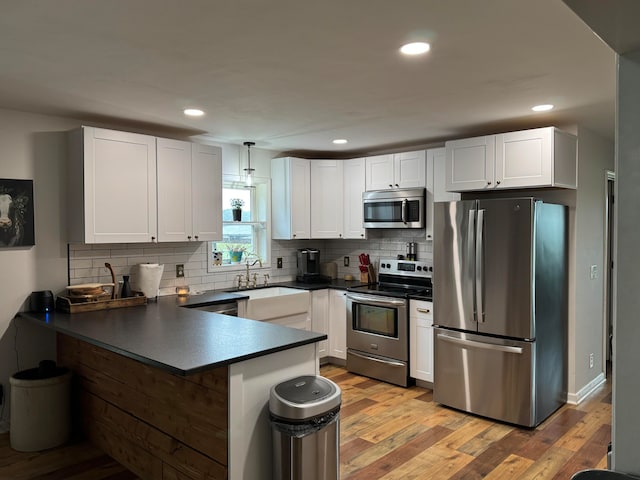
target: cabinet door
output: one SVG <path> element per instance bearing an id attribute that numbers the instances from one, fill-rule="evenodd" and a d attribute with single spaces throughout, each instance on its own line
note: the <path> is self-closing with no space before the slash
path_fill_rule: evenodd
<path id="1" fill-rule="evenodd" d="M 84 148 L 83 156 L 85 204 L 84 239 L 85 243 L 111 243 L 154 242 L 157 237 L 156 161 L 156 138 L 151 136 L 83 126 Z"/>
<path id="2" fill-rule="evenodd" d="M 193 239 L 197 241 L 213 241 L 222 239 L 222 155 L 221 148 L 216 146 L 192 144 L 192 154 L 191 158 L 192 172 L 191 182 L 192 188 L 192 197 Z"/>
<path id="3" fill-rule="evenodd" d="M 410 300 L 410 376 L 419 380 L 433 382 L 434 361 L 433 348 L 433 306 L 432 302 Z"/>
<path id="4" fill-rule="evenodd" d="M 158 213 L 158 242 L 185 241 L 192 236 L 192 197 L 191 180 L 192 176 L 191 153 L 191 143 L 182 141 L 157 138 L 157 181 L 158 197 L 157 201 Z"/>
<path id="5" fill-rule="evenodd" d="M 310 172 L 310 161 L 305 159 L 290 158 L 290 181 L 289 185 L 290 193 L 290 200 L 291 238 L 303 239 L 307 239 L 311 237 L 310 218 L 310 195 L 311 191 Z M 280 205 L 273 205 L 272 208 L 280 208 Z"/>
<path id="6" fill-rule="evenodd" d="M 445 178 L 447 191 L 464 191 L 493 189 L 494 183 L 495 140 L 493 135 L 446 142 L 445 148 L 446 160 L 446 167 Z"/>
<path id="7" fill-rule="evenodd" d="M 339 290 L 329 290 L 329 355 L 334 358 L 340 359 L 346 361 L 346 353 L 347 321 L 346 298 L 346 292 Z"/>
<path id="8" fill-rule="evenodd" d="M 329 290 L 326 289 L 311 291 L 311 330 L 318 333 L 329 334 L 329 325 L 328 321 L 329 313 Z M 325 357 L 329 354 L 328 349 L 328 340 L 324 340 L 318 343 L 318 354 L 320 358 Z"/>
<path id="9" fill-rule="evenodd" d="M 343 232 L 343 160 L 311 160 L 311 198 L 310 210 L 311 214 L 311 238 L 342 238 Z"/>
<path id="10" fill-rule="evenodd" d="M 450 201 L 460 200 L 461 195 L 458 193 L 447 192 L 445 186 L 445 173 L 446 165 L 445 148 L 438 148 L 436 149 L 430 149 L 426 151 L 427 165 L 426 183 L 427 197 L 426 240 L 432 240 L 434 235 L 433 228 L 433 210 L 435 202 Z"/>
<path id="11" fill-rule="evenodd" d="M 513 132 L 496 135 L 496 170 L 495 175 L 497 188 L 520 188 L 546 186 L 552 186 L 553 136 L 553 127 L 544 128 Z"/>
<path id="12" fill-rule="evenodd" d="M 395 188 L 399 186 L 394 184 L 394 171 L 393 154 L 381 155 L 366 158 L 366 191 Z"/>
<path id="13" fill-rule="evenodd" d="M 343 173 L 343 222 L 344 226 L 343 231 L 343 238 L 358 239 L 366 239 L 366 230 L 363 226 L 363 215 L 362 194 L 365 190 L 365 159 L 363 158 L 344 160 Z"/>
<path id="14" fill-rule="evenodd" d="M 406 152 L 394 154 L 394 175 L 395 183 L 398 187 L 403 188 L 425 187 L 425 150 Z"/>

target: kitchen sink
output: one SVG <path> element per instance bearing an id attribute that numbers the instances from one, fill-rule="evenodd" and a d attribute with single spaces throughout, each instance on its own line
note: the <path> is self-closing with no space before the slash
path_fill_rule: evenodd
<path id="1" fill-rule="evenodd" d="M 294 315 L 308 312 L 310 305 L 310 295 L 309 291 L 284 287 L 268 287 L 252 290 L 246 290 L 241 292 L 249 297 L 246 304 L 246 311 L 244 315 L 247 318 L 257 320 L 266 320 Z"/>

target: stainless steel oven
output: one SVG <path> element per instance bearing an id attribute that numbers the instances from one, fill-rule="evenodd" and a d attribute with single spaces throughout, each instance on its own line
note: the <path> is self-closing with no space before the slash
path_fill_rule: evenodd
<path id="1" fill-rule="evenodd" d="M 381 259 L 379 263 L 379 284 L 349 288 L 346 295 L 347 305 L 347 370 L 401 386 L 409 386 L 409 326 L 408 309 L 409 297 L 413 295 L 431 296 L 431 265 L 424 261 L 406 261 Z"/>

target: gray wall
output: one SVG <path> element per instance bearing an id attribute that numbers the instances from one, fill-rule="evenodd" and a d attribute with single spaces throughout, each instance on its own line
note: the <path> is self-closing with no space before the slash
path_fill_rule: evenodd
<path id="1" fill-rule="evenodd" d="M 640 363 L 640 296 L 637 291 L 640 266 L 640 257 L 637 252 L 640 244 L 640 224 L 639 219 L 640 187 L 640 50 L 631 53 L 620 56 L 618 71 L 617 125 L 616 140 L 617 150 L 616 161 L 617 187 L 616 191 L 617 251 L 615 255 L 617 296 L 614 329 L 613 440 L 613 467 L 617 471 L 640 475 L 640 456 L 637 449 L 640 444 L 640 416 L 638 412 L 640 393 L 640 375 L 638 370 Z"/>

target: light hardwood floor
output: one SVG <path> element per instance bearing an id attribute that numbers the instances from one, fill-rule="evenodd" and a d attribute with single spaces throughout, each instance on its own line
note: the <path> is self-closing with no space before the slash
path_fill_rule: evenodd
<path id="1" fill-rule="evenodd" d="M 525 429 L 494 422 L 443 407 L 433 402 L 431 390 L 415 387 L 405 389 L 352 374 L 340 367 L 323 366 L 320 373 L 339 384 L 343 392 L 340 424 L 341 480 L 444 479 L 521 479 L 568 480 L 575 472 L 589 468 L 606 468 L 606 455 L 611 429 L 611 386 L 609 381 L 579 406 L 566 405 L 535 429 Z M 128 480 L 137 478 L 87 442 L 74 442 L 59 448 L 37 453 L 14 452 L 9 445 L 9 434 L 0 436 L 0 480 L 36 479 L 41 480 Z"/>

